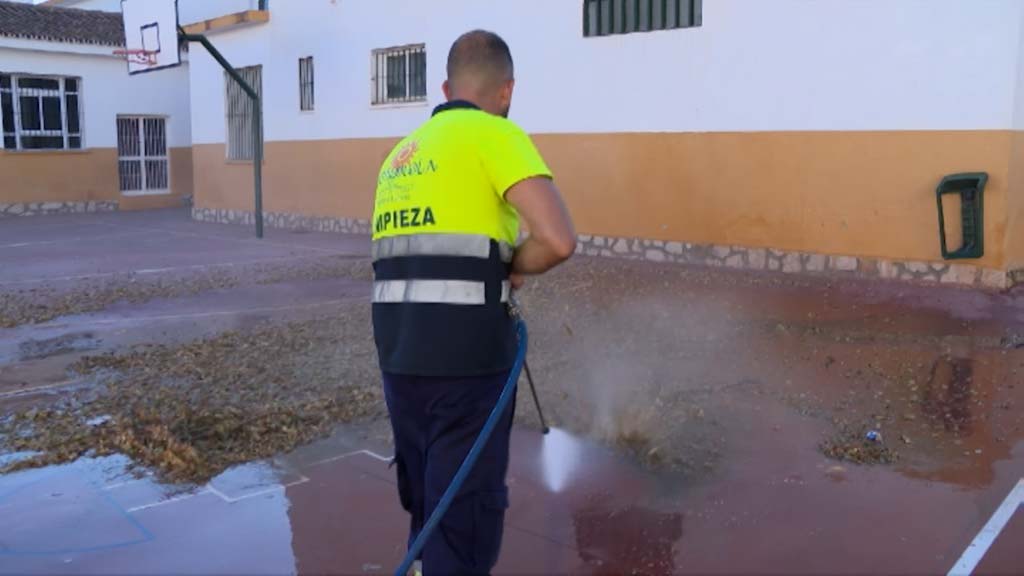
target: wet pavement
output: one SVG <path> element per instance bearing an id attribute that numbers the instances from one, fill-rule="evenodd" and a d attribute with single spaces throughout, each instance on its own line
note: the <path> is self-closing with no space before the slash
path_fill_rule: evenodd
<path id="1" fill-rule="evenodd" d="M 521 397 L 509 482 L 512 494 L 503 552 L 497 574 L 665 574 L 669 573 L 944 574 L 956 566 L 975 566 L 979 575 L 1024 573 L 1024 513 L 1009 495 L 1024 476 L 1024 294 L 984 294 L 941 287 L 811 279 L 582 259 L 549 278 L 532 284 L 521 296 L 531 319 L 533 368 L 548 415 L 560 428 L 542 438 L 528 397 Z M 167 485 L 126 470 L 127 459 L 114 456 L 0 476 L 0 574 L 289 574 L 385 574 L 401 560 L 406 519 L 397 505 L 386 422 L 379 418 L 340 426 L 333 435 L 273 458 L 233 467 L 199 486 Z M 84 278 L 174 276 L 182 281 L 213 268 L 233 268 L 231 280 L 198 291 L 169 291 L 0 331 L 0 420 L 10 413 L 56 400 L 92 383 L 68 373 L 70 364 L 85 356 L 150 344 L 182 345 L 229 331 L 321 319 L 368 296 L 367 280 L 356 275 L 277 271 L 298 261 L 365 257 L 366 238 L 270 231 L 261 243 L 246 228 L 194 223 L 170 212 L 0 220 L 0 292 L 24 294 L 40 286 L 74 289 Z M 0 436 L 0 465 L 19 455 L 6 454 Z M 864 440 L 867 430 L 880 433 L 878 443 Z"/>

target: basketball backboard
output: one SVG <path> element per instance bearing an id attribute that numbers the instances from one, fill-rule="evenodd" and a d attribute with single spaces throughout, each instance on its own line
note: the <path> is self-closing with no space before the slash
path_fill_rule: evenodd
<path id="1" fill-rule="evenodd" d="M 121 0 L 121 4 L 125 34 L 126 49 L 116 52 L 127 58 L 129 74 L 136 74 L 157 70 L 182 64 L 178 32 L 178 17 L 177 0 Z"/>

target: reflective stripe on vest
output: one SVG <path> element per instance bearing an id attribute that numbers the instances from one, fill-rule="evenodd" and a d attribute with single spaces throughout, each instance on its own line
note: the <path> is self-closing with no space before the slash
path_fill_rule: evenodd
<path id="1" fill-rule="evenodd" d="M 466 305 L 486 305 L 486 282 L 447 280 L 386 280 L 374 282 L 373 291 L 373 304 L 397 304 L 404 303 Z M 509 302 L 510 282 L 502 282 L 501 303 Z"/>
<path id="2" fill-rule="evenodd" d="M 396 257 L 423 256 L 448 256 L 486 259 L 490 257 L 492 239 L 484 235 L 460 234 L 414 234 L 402 236 L 386 237 L 373 242 L 372 251 L 373 261 Z M 505 242 L 498 242 L 501 261 L 509 264 L 513 260 L 514 248 Z"/>

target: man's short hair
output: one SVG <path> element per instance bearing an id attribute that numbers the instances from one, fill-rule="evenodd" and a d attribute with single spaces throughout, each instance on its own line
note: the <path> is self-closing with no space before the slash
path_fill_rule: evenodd
<path id="1" fill-rule="evenodd" d="M 506 42 L 495 33 L 483 30 L 474 30 L 461 35 L 451 47 L 447 64 L 448 81 L 458 85 L 461 78 L 479 85 L 486 85 L 496 82 L 504 82 L 514 78 L 514 65 L 510 50 Z"/>

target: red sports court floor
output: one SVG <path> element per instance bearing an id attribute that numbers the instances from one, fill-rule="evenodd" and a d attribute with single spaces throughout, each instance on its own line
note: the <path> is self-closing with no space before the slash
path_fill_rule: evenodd
<path id="1" fill-rule="evenodd" d="M 553 451 L 536 432 L 518 431 L 514 440 L 514 466 L 509 478 L 514 504 L 508 515 L 505 545 L 497 574 L 602 574 L 733 573 L 842 574 L 948 573 L 999 509 L 1006 511 L 1008 496 L 1022 476 L 1019 445 L 1015 465 L 1001 466 L 990 489 L 970 491 L 904 477 L 887 469 L 845 469 L 839 476 L 830 464 L 797 448 L 787 457 L 769 460 L 758 456 L 758 445 L 717 478 L 692 486 L 647 474 L 600 447 L 555 436 Z M 86 461 L 62 468 L 27 472 L 0 480 L 0 573 L 15 574 L 289 574 L 386 574 L 400 561 L 407 520 L 397 504 L 393 476 L 383 455 L 342 434 L 284 458 L 235 468 L 202 487 L 176 494 L 146 478 L 125 477 L 122 460 Z M 1023 484 L 1016 489 L 1013 515 L 990 540 L 974 574 L 1018 574 L 1024 571 L 1024 514 L 1016 510 L 1024 491 Z"/>

